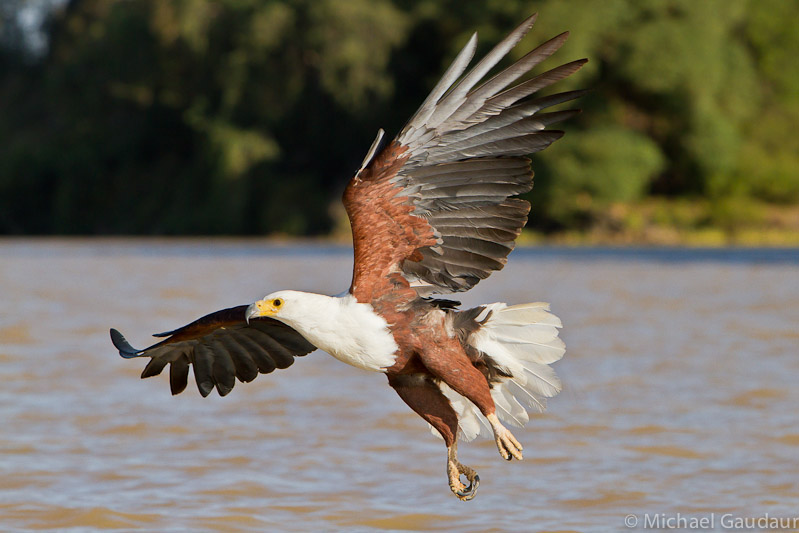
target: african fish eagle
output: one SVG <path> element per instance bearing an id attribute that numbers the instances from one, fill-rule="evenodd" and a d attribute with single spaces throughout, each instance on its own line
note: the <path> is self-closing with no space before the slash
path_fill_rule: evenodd
<path id="1" fill-rule="evenodd" d="M 521 40 L 537 19 L 533 14 L 463 75 L 475 52 L 477 40 L 473 35 L 415 114 L 393 141 L 385 146 L 381 129 L 360 167 L 345 189 L 343 200 L 352 227 L 354 250 L 353 275 L 349 291 L 335 297 L 288 290 L 275 292 L 254 303 L 214 312 L 178 329 L 155 335 L 166 339 L 143 350 L 134 349 L 117 330 L 111 329 L 111 339 L 123 358 L 150 357 L 141 378 L 159 374 L 168 363 L 172 395 L 185 390 L 190 364 L 202 397 L 215 388 L 222 397 L 232 390 L 236 379 L 249 383 L 259 374 L 290 366 L 294 359 L 318 348 L 347 364 L 384 374 L 403 401 L 442 437 L 447 447 L 447 474 L 451 490 L 461 501 L 474 498 L 479 482 L 477 472 L 457 460 L 457 438 L 468 441 L 479 435 L 493 436 L 502 458 L 522 460 L 522 446 L 501 421 L 520 427 L 529 420 L 528 410 L 544 411 L 546 399 L 561 391 L 561 383 L 549 365 L 562 357 L 566 348 L 557 333 L 562 324 L 545 303 L 510 305 L 494 303 L 459 311 L 459 303 L 430 295 L 465 291 L 504 266 L 527 219 L 531 204 L 514 196 L 531 190 L 533 175 L 526 155 L 543 150 L 564 134 L 546 127 L 579 113 L 579 109 L 541 113 L 543 109 L 580 97 L 585 91 L 571 91 L 531 99 L 531 95 L 577 71 L 587 60 L 576 60 L 512 85 L 518 79 L 559 49 L 568 37 L 568 31 L 545 42 L 482 84 L 477 84 Z"/>

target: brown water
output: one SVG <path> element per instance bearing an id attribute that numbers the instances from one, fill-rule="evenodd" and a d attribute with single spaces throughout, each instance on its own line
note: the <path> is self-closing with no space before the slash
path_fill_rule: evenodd
<path id="1" fill-rule="evenodd" d="M 149 343 L 148 333 L 174 328 L 217 308 L 248 302 L 279 288 L 295 288 L 336 294 L 348 286 L 351 261 L 348 248 L 274 245 L 243 241 L 44 241 L 0 240 L 0 530 L 307 531 L 436 530 L 481 531 L 624 531 L 626 515 L 656 515 L 699 517 L 729 513 L 742 517 L 799 517 L 799 251 L 517 250 L 507 268 L 462 297 L 464 303 L 550 301 L 565 325 L 566 356 L 556 367 L 566 386 L 562 394 L 550 402 L 550 411 L 514 433 L 525 446 L 524 462 L 503 462 L 492 442 L 478 441 L 461 446 L 461 460 L 479 470 L 482 481 L 477 499 L 463 504 L 450 494 L 445 478 L 445 447 L 387 386 L 385 377 L 351 368 L 318 351 L 285 370 L 237 386 L 229 396 L 202 398 L 193 386 L 172 398 L 165 375 L 140 381 L 141 362 L 120 359 L 108 339 L 108 327 L 119 327 L 137 347 Z"/>

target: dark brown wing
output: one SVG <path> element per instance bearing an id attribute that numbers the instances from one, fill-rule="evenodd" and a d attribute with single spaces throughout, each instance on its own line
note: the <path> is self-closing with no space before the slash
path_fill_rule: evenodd
<path id="1" fill-rule="evenodd" d="M 143 350 L 134 349 L 119 331 L 110 329 L 112 342 L 124 358 L 151 357 L 141 376 L 145 378 L 159 374 L 170 363 L 170 387 L 173 395 L 182 392 L 187 386 L 189 366 L 193 366 L 196 383 L 202 396 L 207 396 L 215 386 L 222 397 L 233 389 L 236 377 L 243 382 L 250 382 L 260 373 L 269 373 L 277 368 L 282 369 L 293 364 L 295 356 L 303 356 L 316 348 L 293 329 L 281 322 L 270 318 L 253 318 L 248 324 L 245 318 L 246 304 L 214 312 L 178 329 L 154 335 L 166 339 Z"/>
<path id="2" fill-rule="evenodd" d="M 532 189 L 532 174 L 527 154 L 542 150 L 564 134 L 544 128 L 574 115 L 578 110 L 538 113 L 545 108 L 579 97 L 584 91 L 574 91 L 536 99 L 527 97 L 578 70 L 587 60 L 571 62 L 505 89 L 557 50 L 567 40 L 567 32 L 549 40 L 476 88 L 477 83 L 519 42 L 536 21 L 534 14 L 502 41 L 466 75 L 461 78 L 475 51 L 476 35 L 469 41 L 417 112 L 390 145 L 379 151 L 380 134 L 360 169 L 345 191 L 344 201 L 353 230 L 355 262 L 351 291 L 359 301 L 369 301 L 390 286 L 410 283 L 433 292 L 465 291 L 504 266 L 531 208 L 527 201 L 510 198 Z"/>

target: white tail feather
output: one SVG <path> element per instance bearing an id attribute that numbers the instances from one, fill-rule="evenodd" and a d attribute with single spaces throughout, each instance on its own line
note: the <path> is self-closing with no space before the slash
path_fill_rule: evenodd
<path id="1" fill-rule="evenodd" d="M 530 420 L 527 410 L 545 411 L 547 398 L 555 396 L 562 388 L 561 381 L 548 365 L 562 358 L 566 346 L 558 336 L 558 328 L 563 327 L 560 319 L 549 312 L 549 304 L 539 302 L 509 306 L 503 303 L 487 304 L 475 320 L 482 326 L 466 340 L 471 346 L 487 355 L 510 376 L 493 385 L 491 392 L 500 420 L 514 426 L 522 426 Z M 442 382 L 439 387 L 450 401 L 459 418 L 458 438 L 468 442 L 478 436 L 491 437 L 493 434 L 489 423 L 473 403 L 453 390 Z"/>

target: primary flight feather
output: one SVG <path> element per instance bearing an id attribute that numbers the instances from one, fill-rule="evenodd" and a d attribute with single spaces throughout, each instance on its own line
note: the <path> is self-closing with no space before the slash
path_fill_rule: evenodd
<path id="1" fill-rule="evenodd" d="M 259 374 L 290 366 L 295 359 L 318 348 L 353 366 L 386 374 L 390 387 L 445 440 L 450 490 L 463 501 L 474 497 L 480 480 L 475 471 L 457 460 L 457 439 L 470 440 L 479 435 L 493 436 L 502 458 L 522 460 L 522 447 L 502 422 L 521 427 L 529 420 L 528 410 L 544 410 L 546 399 L 559 393 L 562 385 L 549 365 L 562 357 L 566 348 L 557 333 L 562 324 L 545 303 L 510 305 L 494 303 L 459 311 L 459 302 L 433 298 L 429 295 L 465 291 L 504 266 L 527 219 L 530 203 L 513 197 L 531 190 L 533 176 L 527 155 L 544 149 L 564 134 L 546 127 L 575 115 L 576 110 L 541 113 L 544 109 L 582 96 L 581 90 L 534 98 L 534 93 L 577 71 L 587 60 L 574 61 L 512 85 L 566 42 L 567 32 L 549 40 L 480 85 L 487 74 L 528 32 L 537 18 L 533 14 L 464 75 L 477 47 L 475 33 L 431 92 L 394 140 L 384 146 L 381 129 L 359 170 L 346 187 L 343 200 L 353 231 L 354 265 L 350 290 L 340 297 L 286 290 L 275 292 L 254 303 L 214 312 L 182 328 L 156 335 L 165 339 L 143 350 L 134 349 L 117 330 L 111 329 L 111 340 L 124 358 L 150 357 L 141 377 L 157 376 L 169 363 L 172 394 L 184 391 L 191 366 L 201 395 L 206 396 L 215 388 L 222 397 L 232 390 L 236 381 L 250 382 Z"/>

